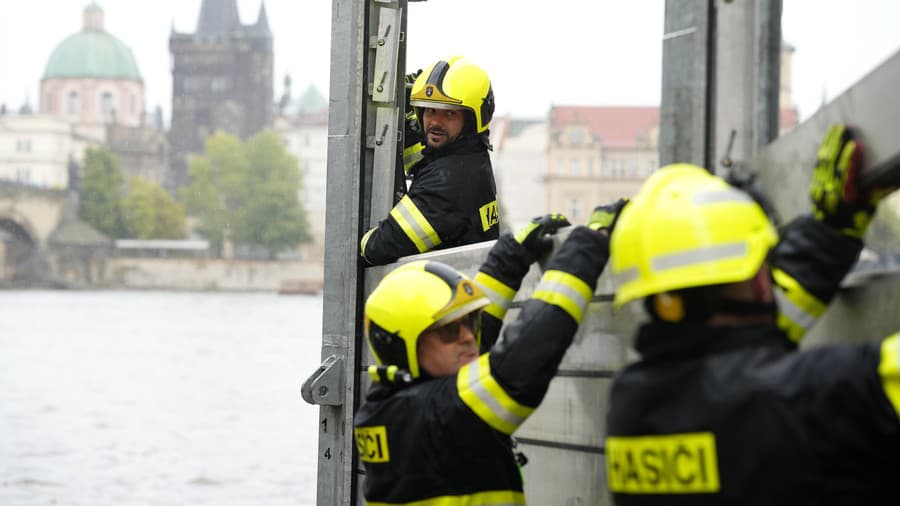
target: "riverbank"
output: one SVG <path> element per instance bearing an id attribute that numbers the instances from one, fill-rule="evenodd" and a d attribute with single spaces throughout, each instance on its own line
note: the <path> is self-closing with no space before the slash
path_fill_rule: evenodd
<path id="1" fill-rule="evenodd" d="M 201 258 L 144 258 L 114 257 L 95 262 L 82 269 L 68 269 L 63 276 L 30 276 L 25 279 L 7 280 L 0 284 L 0 288 L 13 289 L 45 288 L 56 289 L 99 289 L 230 292 L 269 292 L 287 294 L 315 294 L 321 292 L 324 280 L 324 267 L 322 262 L 294 260 L 256 260 Z"/>

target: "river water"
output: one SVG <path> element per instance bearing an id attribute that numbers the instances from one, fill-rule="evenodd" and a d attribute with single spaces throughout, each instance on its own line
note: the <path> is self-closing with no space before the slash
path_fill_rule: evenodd
<path id="1" fill-rule="evenodd" d="M 316 492 L 317 410 L 300 399 L 300 382 L 315 370 L 320 357 L 321 297 L 250 294 L 130 292 L 2 291 L 0 301 L 0 506 L 79 505 L 91 506 L 152 505 L 213 506 L 314 505 Z"/>

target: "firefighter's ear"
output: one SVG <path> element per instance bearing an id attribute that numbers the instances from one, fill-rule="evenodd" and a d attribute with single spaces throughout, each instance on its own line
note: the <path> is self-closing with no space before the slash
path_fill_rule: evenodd
<path id="1" fill-rule="evenodd" d="M 663 292 L 663 293 L 651 295 L 645 299 L 647 310 L 656 318 L 669 323 L 676 323 L 682 321 L 686 314 L 685 302 L 683 298 L 680 294 L 669 292 Z"/>

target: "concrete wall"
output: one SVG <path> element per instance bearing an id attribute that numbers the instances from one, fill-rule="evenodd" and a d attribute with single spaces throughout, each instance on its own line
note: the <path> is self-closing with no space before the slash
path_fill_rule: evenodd
<path id="1" fill-rule="evenodd" d="M 317 262 L 283 261 L 274 262 L 268 261 L 209 259 L 110 258 L 106 265 L 103 284 L 109 287 L 143 289 L 188 290 L 259 291 L 277 291 L 286 283 L 301 282 L 320 288 L 323 280 L 323 265 Z"/>

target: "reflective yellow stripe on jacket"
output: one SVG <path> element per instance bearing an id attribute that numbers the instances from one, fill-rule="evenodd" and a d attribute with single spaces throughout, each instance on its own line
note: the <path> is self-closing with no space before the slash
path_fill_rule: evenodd
<path id="1" fill-rule="evenodd" d="M 366 246 L 371 236 L 378 227 L 373 227 L 364 234 L 360 241 L 360 253 L 366 261 L 371 263 L 365 254 Z"/>
<path id="2" fill-rule="evenodd" d="M 512 491 L 489 491 L 457 496 L 442 496 L 413 502 L 401 503 L 367 502 L 368 506 L 517 506 L 526 504 L 524 494 L 520 492 Z"/>
<path id="3" fill-rule="evenodd" d="M 431 250 L 441 244 L 441 240 L 435 230 L 416 206 L 410 197 L 406 194 L 390 212 L 390 214 L 409 238 L 413 242 L 420 253 Z"/>
<path id="4" fill-rule="evenodd" d="M 531 415 L 534 409 L 520 404 L 507 394 L 491 375 L 489 359 L 489 354 L 480 355 L 478 360 L 472 362 L 462 367 L 457 375 L 457 387 L 459 396 L 468 407 L 480 418 L 493 428 L 505 434 L 511 434 Z"/>
<path id="5" fill-rule="evenodd" d="M 878 371 L 882 379 L 882 383 L 886 394 L 898 415 L 900 418 L 900 331 L 884 340 L 881 346 L 881 358 Z"/>
<path id="6" fill-rule="evenodd" d="M 532 297 L 545 302 L 559 307 L 566 311 L 579 325 L 583 318 L 585 310 L 593 295 L 589 285 L 579 278 L 566 272 L 555 270 L 548 270 L 543 276 Z"/>
<path id="7" fill-rule="evenodd" d="M 806 332 L 818 319 L 824 312 L 827 306 L 805 290 L 798 281 L 782 270 L 777 268 L 772 270 L 773 278 L 777 286 L 774 292 L 778 307 L 777 325 L 786 332 L 791 340 L 797 343 L 802 339 Z"/>
<path id="8" fill-rule="evenodd" d="M 502 282 L 491 276 L 482 272 L 478 272 L 474 278 L 474 282 L 486 293 L 492 303 L 483 310 L 499 320 L 503 320 L 506 313 L 513 301 L 516 291 Z"/>

